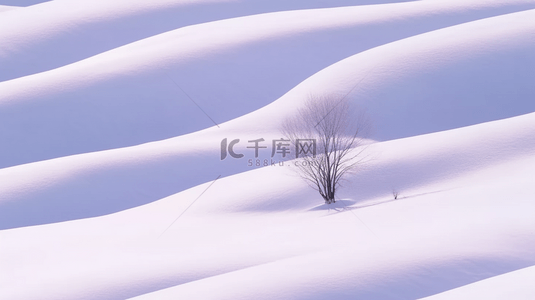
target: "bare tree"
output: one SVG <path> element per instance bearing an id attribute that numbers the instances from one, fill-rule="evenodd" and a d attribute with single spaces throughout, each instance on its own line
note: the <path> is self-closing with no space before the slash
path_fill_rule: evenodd
<path id="1" fill-rule="evenodd" d="M 310 186 L 318 191 L 328 205 L 335 202 L 335 194 L 341 181 L 346 174 L 354 170 L 357 165 L 362 161 L 359 157 L 363 151 L 355 148 L 362 144 L 361 134 L 365 124 L 363 115 L 358 116 L 350 107 L 349 103 L 346 99 L 333 96 L 327 97 L 310 97 L 303 107 L 299 109 L 293 118 L 286 120 L 282 127 L 282 132 L 295 149 L 297 160 L 295 164 L 299 174 Z"/>

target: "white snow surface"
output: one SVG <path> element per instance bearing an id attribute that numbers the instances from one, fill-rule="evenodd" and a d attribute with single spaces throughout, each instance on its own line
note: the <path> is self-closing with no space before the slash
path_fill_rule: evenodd
<path id="1" fill-rule="evenodd" d="M 299 0 L 163 0 L 147 1 L 55 0 L 22 7 L 0 0 L 0 299 L 429 299 L 535 299 L 535 195 L 535 0 L 426 0 L 416 1 L 358 0 L 313 1 Z M 329 205 L 294 172 L 294 160 L 271 156 L 271 140 L 282 138 L 279 125 L 297 111 L 311 95 L 344 95 L 371 120 L 366 145 L 354 151 L 363 151 L 364 162 L 344 181 L 336 204 Z M 245 157 L 221 159 L 221 141 L 240 139 L 234 150 Z M 257 167 L 250 140 L 264 138 Z"/>
<path id="2" fill-rule="evenodd" d="M 0 5 L 0 12 L 6 11 L 18 8 L 19 7 L 14 6 L 2 5 Z"/>
<path id="3" fill-rule="evenodd" d="M 535 292 L 535 287 L 532 285 L 535 280 L 535 267 L 529 267 L 527 268 L 500 275 L 449 291 L 429 297 L 425 298 L 425 300 L 435 300 L 456 299 L 460 300 L 471 299 L 488 299 L 492 300 L 505 299 L 527 300 L 532 299 Z"/>

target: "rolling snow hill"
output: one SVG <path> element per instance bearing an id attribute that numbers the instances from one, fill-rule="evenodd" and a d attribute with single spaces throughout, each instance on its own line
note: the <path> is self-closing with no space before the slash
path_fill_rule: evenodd
<path id="1" fill-rule="evenodd" d="M 14 3 L 0 2 L 0 299 L 454 299 L 534 299 L 532 281 L 535 262 L 535 198 L 532 191 L 535 181 L 535 2 L 530 0 L 313 1 L 191 0 L 125 1 L 54 0 L 25 7 L 10 7 Z M 291 158 L 271 163 L 271 140 L 281 138 L 281 122 L 292 117 L 311 95 L 344 95 L 371 120 L 365 163 L 343 183 L 337 204 L 327 205 L 295 172 Z M 221 141 L 241 139 L 235 150 L 245 157 L 221 159 Z M 258 167 L 249 141 L 264 138 L 263 148 Z"/>

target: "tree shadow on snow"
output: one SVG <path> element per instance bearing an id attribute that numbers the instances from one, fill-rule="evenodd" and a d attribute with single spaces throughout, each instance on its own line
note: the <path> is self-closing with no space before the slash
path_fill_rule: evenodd
<path id="1" fill-rule="evenodd" d="M 357 201 L 348 199 L 344 200 L 338 200 L 334 203 L 330 204 L 324 204 L 316 206 L 308 210 L 309 211 L 317 211 L 334 209 L 335 210 L 340 210 L 340 211 L 344 209 L 348 206 L 350 206 L 356 203 L 357 203 Z"/>
<path id="2" fill-rule="evenodd" d="M 452 189 L 443 189 L 434 191 L 415 194 L 399 197 L 396 199 L 393 198 L 389 199 L 376 200 L 368 201 L 364 200 L 360 201 L 348 199 L 341 199 L 332 204 L 324 204 L 316 206 L 307 211 L 314 211 L 329 210 L 333 209 L 336 213 L 340 213 L 346 210 L 355 210 L 368 207 L 384 204 L 392 202 L 404 200 L 432 194 L 440 193 Z M 353 205 L 357 203 L 361 203 L 360 205 Z"/>

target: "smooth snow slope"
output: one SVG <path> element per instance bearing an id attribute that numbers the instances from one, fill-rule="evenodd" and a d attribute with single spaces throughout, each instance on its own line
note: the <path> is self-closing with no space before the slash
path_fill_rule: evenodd
<path id="1" fill-rule="evenodd" d="M 15 9 L 19 8 L 15 6 L 14 6 L 0 5 L 0 12 L 2 12 Z"/>
<path id="2" fill-rule="evenodd" d="M 194 0 L 154 0 L 150 1 L 136 0 L 116 0 L 112 1 L 98 0 L 55 0 L 37 5 L 0 18 L 0 66 L 0 81 L 7 80 L 53 69 L 147 37 L 185 26 L 195 24 L 236 17 L 277 11 L 398 2 L 405 1 L 381 0 Z M 529 1 L 517 1 L 510 6 L 511 11 L 517 11 L 529 7 Z M 40 1 L 16 0 L 19 4 L 4 0 L 0 4 L 21 5 L 34 4 Z"/>
<path id="3" fill-rule="evenodd" d="M 0 142 L 5 146 L 1 149 L 0 168 L 69 155 L 135 145 L 188 133 L 215 125 L 184 93 L 185 91 L 218 124 L 248 113 L 274 101 L 303 80 L 324 68 L 342 59 L 382 44 L 439 28 L 519 9 L 518 2 L 493 1 L 489 2 L 443 1 L 421 1 L 406 3 L 283 12 L 231 19 L 185 27 L 127 45 L 57 69 L 0 83 Z M 498 61 L 487 66 L 493 57 L 483 57 L 468 70 L 484 78 L 474 84 L 486 85 L 491 80 L 500 82 L 518 76 L 531 76 L 530 42 L 526 41 L 510 54 L 527 56 L 522 65 L 511 74 L 500 72 L 507 56 L 502 46 L 497 49 Z M 378 139 L 393 138 L 423 133 L 419 130 L 413 132 L 377 132 Z M 498 111 L 476 118 L 478 122 L 512 116 L 512 113 Z M 379 63 L 353 66 L 355 72 L 381 71 Z M 451 126 L 440 125 L 426 131 L 443 130 L 468 125 L 467 121 Z M 493 84 L 491 94 L 509 92 L 501 87 Z M 421 47 L 433 47 L 434 39 L 431 35 Z M 497 43 L 488 34 L 480 39 L 488 39 L 488 48 Z M 534 110 L 521 106 L 513 113 L 526 113 Z M 399 58 L 395 44 L 386 51 Z M 431 79 L 426 85 L 441 84 L 442 78 Z M 505 29 L 508 34 L 521 34 L 517 28 Z M 381 58 L 379 52 L 372 51 L 373 62 Z M 411 42 L 415 56 L 420 46 L 416 42 Z M 450 35 L 473 29 L 469 28 L 450 31 Z M 393 97 L 379 94 L 369 96 L 380 99 Z M 461 50 L 471 52 L 473 45 L 468 44 Z M 406 79 L 422 85 L 421 78 Z M 424 87 L 419 87 L 425 91 L 419 96 L 436 97 L 428 94 Z M 453 59 L 462 64 L 458 51 Z M 431 86 L 433 91 L 440 91 L 443 87 Z M 463 41 L 450 40 L 451 44 L 456 45 Z M 451 98 L 457 94 L 438 96 Z M 535 3 L 523 4 L 535 8 Z M 402 110 L 397 117 L 405 117 Z M 479 35 L 467 32 L 469 37 Z M 349 75 L 348 79 L 353 80 L 355 75 Z M 400 86 L 411 86 L 410 82 Z M 519 80 L 517 84 L 528 82 Z"/>
<path id="4" fill-rule="evenodd" d="M 0 278 L 7 288 L 0 290 L 0 297 L 11 299 L 40 299 L 44 294 L 54 299 L 121 299 L 152 292 L 139 299 L 330 299 L 413 299 L 431 295 L 495 275 L 534 265 L 535 240 L 532 193 L 535 159 L 532 152 L 502 159 L 497 163 L 496 156 L 510 153 L 511 146 L 523 149 L 534 148 L 524 137 L 514 139 L 505 150 L 499 142 L 511 132 L 496 136 L 496 127 L 517 132 L 534 127 L 517 128 L 520 119 L 515 118 L 454 130 L 375 144 L 374 151 L 382 156 L 366 165 L 367 174 L 354 174 L 340 196 L 348 203 L 329 211 L 315 193 L 286 167 L 268 167 L 219 179 L 211 186 L 207 183 L 150 204 L 103 217 L 0 231 L 3 244 L 0 263 L 7 272 Z M 387 183 L 398 183 L 400 197 L 394 202 Z M 397 181 L 385 182 L 385 169 Z M 362 177 L 366 177 L 376 185 L 360 184 Z M 193 203 L 192 207 L 174 223 L 177 217 Z M 489 148 L 470 142 L 478 139 Z M 352 212 L 344 210 L 344 205 L 352 205 Z M 174 286 L 168 290 L 154 291 Z"/>
<path id="5" fill-rule="evenodd" d="M 535 292 L 535 288 L 532 283 L 535 282 L 535 267 L 530 267 L 494 277 L 449 291 L 423 299 L 421 300 L 440 300 L 453 299 L 457 300 L 480 299 L 497 300 L 504 299 L 527 300 L 533 299 Z"/>
<path id="6" fill-rule="evenodd" d="M 50 0 L 0 0 L 0 6 L 12 6 L 21 7 L 34 5 L 45 2 L 52 1 Z"/>
<path id="7" fill-rule="evenodd" d="M 535 46 L 535 22 L 535 9 L 451 27 L 402 40 L 357 54 L 317 73 L 273 103 L 257 111 L 209 130 L 168 140 L 133 147 L 67 157 L 0 170 L 0 185 L 1 229 L 90 217 L 114 212 L 153 201 L 215 178 L 219 175 L 226 176 L 250 169 L 245 159 L 220 161 L 220 143 L 223 138 L 244 140 L 239 146 L 247 153 L 245 141 L 260 138 L 268 140 L 272 137 L 280 138 L 278 131 L 281 120 L 291 116 L 293 110 L 311 94 L 352 92 L 351 98 L 369 112 L 376 128 L 375 137 L 388 134 L 400 137 L 469 125 L 475 121 L 485 121 L 535 111 L 533 99 L 535 92 L 531 83 L 535 70 L 532 63 Z M 456 79 L 461 67 L 476 74 L 461 84 Z M 410 85 L 421 93 L 408 97 L 399 91 Z M 509 135 L 523 137 L 532 133 L 521 128 L 518 132 L 510 131 Z M 395 91 L 399 92 L 400 98 L 375 96 Z M 512 72 L 499 72 L 507 66 L 514 68 Z M 527 58 L 521 62 L 511 58 L 520 56 Z M 532 151 L 531 145 L 518 151 Z M 361 84 L 352 91 L 356 81 Z M 501 81 L 505 84 L 490 84 Z"/>
<path id="8" fill-rule="evenodd" d="M 535 182 L 535 121 L 534 94 L 535 12 L 532 1 L 419 1 L 407 3 L 270 13 L 194 25 L 167 32 L 64 66 L 62 59 L 50 61 L 62 67 L 0 83 L 0 159 L 4 164 L 0 171 L 0 299 L 403 299 L 486 296 L 488 285 L 506 284 L 496 295 L 529 279 L 535 260 L 535 203 L 532 195 Z M 248 140 L 280 138 L 279 125 L 312 95 L 345 94 L 373 120 L 375 144 L 367 146 L 365 163 L 345 181 L 336 205 L 329 206 L 292 171 L 292 161 L 265 168 L 248 167 L 247 160 L 253 157 Z M 133 1 L 129 17 L 112 17 L 126 2 L 95 2 L 94 17 L 127 26 L 137 13 L 155 16 L 164 4 L 175 8 L 187 2 L 153 2 L 157 10 Z M 169 69 L 169 76 L 196 88 L 189 92 L 220 125 L 214 127 L 186 96 L 177 103 L 172 84 L 153 98 L 147 84 L 161 88 L 161 77 Z M 68 5 L 89 4 L 80 0 L 57 0 L 18 10 L 42 7 L 43 19 L 66 13 Z M 241 139 L 237 149 L 245 158 L 220 160 L 221 139 Z M 70 30 L 82 24 L 53 34 L 75 42 Z M 214 9 L 205 2 L 196 2 L 200 11 Z M 223 84 L 234 81 L 239 89 L 224 90 Z M 270 159 L 270 149 L 263 149 L 260 158 Z M 14 57 L 28 52 L 19 47 Z M 55 1 L 56 12 L 46 12 Z M 103 51 L 97 43 L 91 51 Z M 391 191 L 400 192 L 396 201 Z M 529 297 L 533 290 L 522 289 Z M 366 39 L 368 31 L 377 35 Z"/>

